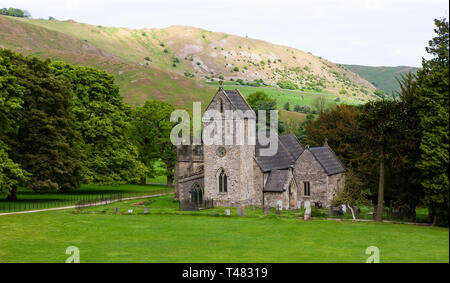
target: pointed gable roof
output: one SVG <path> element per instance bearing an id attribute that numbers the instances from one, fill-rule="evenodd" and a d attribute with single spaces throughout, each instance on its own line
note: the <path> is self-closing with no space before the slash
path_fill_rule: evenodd
<path id="1" fill-rule="evenodd" d="M 255 150 L 256 150 L 255 154 L 255 158 L 258 165 L 259 165 L 263 172 L 267 172 L 272 170 L 281 169 L 286 169 L 291 167 L 295 163 L 295 159 L 291 153 L 290 153 L 286 147 L 281 141 L 278 135 L 278 148 L 276 154 L 273 156 L 261 156 L 260 149 L 266 148 L 270 145 L 264 146 L 261 145 L 257 139 Z"/>
<path id="2" fill-rule="evenodd" d="M 233 106 L 234 106 L 236 110 L 240 110 L 244 112 L 248 111 L 252 111 L 250 117 L 243 115 L 247 118 L 256 118 L 256 114 L 239 91 L 238 89 L 232 90 L 225 90 L 221 87 L 220 86 L 216 94 L 205 109 L 208 109 L 210 105 L 215 99 L 219 93 L 222 93 Z"/>
<path id="3" fill-rule="evenodd" d="M 332 175 L 346 172 L 346 169 L 334 153 L 329 146 L 323 146 L 321 147 L 313 147 L 309 149 L 310 151 L 313 155 L 318 161 L 324 169 L 328 175 Z"/>
<path id="4" fill-rule="evenodd" d="M 296 160 L 301 154 L 304 150 L 303 146 L 300 143 L 294 134 L 287 134 L 285 135 L 280 135 L 279 138 L 281 141 L 285 146 L 289 152 L 294 158 Z"/>

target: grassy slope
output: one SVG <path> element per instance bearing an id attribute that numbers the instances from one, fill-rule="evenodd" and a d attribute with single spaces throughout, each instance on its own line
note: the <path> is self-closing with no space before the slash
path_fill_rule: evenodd
<path id="1" fill-rule="evenodd" d="M 134 105 L 142 104 L 150 98 L 168 101 L 179 107 L 190 108 L 192 101 L 197 100 L 207 103 L 214 93 L 214 89 L 204 85 L 194 80 L 172 72 L 168 72 L 155 67 L 142 65 L 118 56 L 123 53 L 113 54 L 91 43 L 67 34 L 33 24 L 34 22 L 11 17 L 0 16 L 0 47 L 9 48 L 15 51 L 44 58 L 49 58 L 53 60 L 63 60 L 78 65 L 85 65 L 105 70 L 115 76 L 118 85 L 125 102 Z M 129 52 L 129 48 L 123 51 Z"/>
<path id="2" fill-rule="evenodd" d="M 77 40 L 85 45 L 97 48 L 111 57 L 122 60 L 134 68 L 141 67 L 136 72 L 117 74 L 121 70 L 117 68 L 111 71 L 116 77 L 127 102 L 134 104 L 142 103 L 148 97 L 175 101 L 179 104 L 186 104 L 199 96 L 201 101 L 205 101 L 213 91 L 193 80 L 184 77 L 184 72 L 192 73 L 198 78 L 225 76 L 225 79 L 240 78 L 250 81 L 259 78 L 273 84 L 282 79 L 296 80 L 302 76 L 305 81 L 313 81 L 319 78 L 326 80 L 327 91 L 337 94 L 342 88 L 346 88 L 349 94 L 341 96 L 350 100 L 365 101 L 371 97 L 362 93 L 359 89 L 364 88 L 370 93 L 373 89 L 372 85 L 352 72 L 340 66 L 316 56 L 289 47 L 276 45 L 263 41 L 246 38 L 189 27 L 174 26 L 163 29 L 145 29 L 137 30 L 121 28 L 96 26 L 70 21 L 15 19 L 4 17 L 17 24 L 20 22 L 43 28 L 48 31 L 55 31 Z M 37 46 L 48 45 L 49 38 L 41 36 L 33 48 L 23 48 L 22 52 L 32 53 Z M 21 47 L 21 41 L 11 43 L 4 41 L 10 45 L 16 45 L 16 49 Z M 63 44 L 59 44 L 54 53 L 67 47 Z M 175 68 L 172 66 L 174 57 L 180 59 Z M 231 71 L 235 66 L 240 68 L 239 72 Z M 70 62 L 76 59 L 65 58 Z M 288 70 L 297 67 L 296 71 Z M 151 61 L 144 60 L 148 56 Z M 274 58 L 282 60 L 274 62 Z M 0 43 L 5 40 L 0 37 Z M 184 88 L 177 88 L 179 84 Z M 268 64 L 270 58 L 272 63 Z M 265 61 L 264 65 L 259 63 Z M 42 29 L 38 32 L 42 34 Z"/>
<path id="3" fill-rule="evenodd" d="M 396 78 L 399 78 L 401 74 L 412 72 L 417 72 L 418 68 L 414 67 L 401 66 L 395 67 L 376 67 L 356 65 L 346 65 L 344 66 L 356 73 L 370 82 L 376 87 L 384 91 L 391 96 L 392 92 L 400 90 Z"/>
<path id="4" fill-rule="evenodd" d="M 25 215 L 0 216 L 0 262 L 64 262 L 67 257 L 64 250 L 69 246 L 74 245 L 80 248 L 81 262 L 365 262 L 368 256 L 364 253 L 368 246 L 377 246 L 380 250 L 380 262 L 449 262 L 449 238 L 448 229 L 394 224 L 340 222 L 321 220 L 305 222 L 298 219 L 291 219 L 274 216 L 262 218 L 233 216 L 229 217 L 208 215 L 206 210 L 202 216 L 153 214 L 147 215 L 117 215 L 106 213 L 87 213 L 75 214 L 70 210 L 55 212 L 47 212 Z M 167 197 L 162 206 L 176 206 Z"/>

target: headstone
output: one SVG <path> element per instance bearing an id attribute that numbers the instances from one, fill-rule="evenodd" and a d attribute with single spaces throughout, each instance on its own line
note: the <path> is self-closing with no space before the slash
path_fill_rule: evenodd
<path id="1" fill-rule="evenodd" d="M 229 216 L 230 214 L 230 209 L 226 209 L 225 211 L 225 215 Z"/>
<path id="2" fill-rule="evenodd" d="M 277 210 L 280 210 L 281 212 L 282 208 L 282 202 L 283 201 L 279 200 L 277 202 Z"/>
<path id="3" fill-rule="evenodd" d="M 245 216 L 245 207 L 238 207 L 238 216 Z"/>
<path id="4" fill-rule="evenodd" d="M 279 215 L 281 215 L 281 211 L 280 207 L 277 206 L 276 210 L 276 214 Z"/>
<path id="5" fill-rule="evenodd" d="M 146 215 L 149 211 L 149 208 L 144 208 L 144 212 Z"/>
<path id="6" fill-rule="evenodd" d="M 342 210 L 345 215 L 347 208 L 347 207 L 344 203 L 342 206 Z"/>
<path id="7" fill-rule="evenodd" d="M 115 208 L 115 213 L 118 214 L 119 212 L 119 208 Z"/>
<path id="8" fill-rule="evenodd" d="M 304 204 L 305 207 L 304 220 L 307 221 L 311 219 L 311 206 L 310 201 L 305 201 Z"/>
<path id="9" fill-rule="evenodd" d="M 130 214 L 132 214 L 133 213 L 133 209 L 129 209 L 128 212 Z"/>

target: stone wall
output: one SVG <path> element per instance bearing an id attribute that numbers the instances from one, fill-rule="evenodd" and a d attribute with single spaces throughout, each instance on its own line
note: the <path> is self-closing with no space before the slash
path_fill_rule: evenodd
<path id="1" fill-rule="evenodd" d="M 178 145 L 177 148 L 177 161 L 175 166 L 174 175 L 175 179 L 174 198 L 175 200 L 179 200 L 180 188 L 179 180 L 187 176 L 198 173 L 202 172 L 204 168 L 204 164 L 203 159 L 204 158 L 203 151 L 203 146 L 199 145 Z"/>
<path id="2" fill-rule="evenodd" d="M 190 177 L 184 178 L 179 180 L 179 184 L 180 188 L 179 193 L 179 198 L 180 202 L 189 202 L 191 196 L 190 191 L 196 183 L 197 184 L 203 189 L 204 192 L 204 178 L 203 174 L 197 174 Z"/>
<path id="3" fill-rule="evenodd" d="M 281 200 L 282 202 L 282 209 L 288 209 L 288 194 L 285 190 L 284 192 L 264 192 L 264 206 L 267 207 L 276 208 L 277 206 L 278 201 Z"/>
<path id="4" fill-rule="evenodd" d="M 255 145 L 235 145 L 237 138 L 239 138 L 237 130 L 237 122 L 241 122 L 240 118 L 236 117 L 226 120 L 224 115 L 222 115 L 222 123 L 229 125 L 234 137 L 233 145 L 223 145 L 225 132 L 222 133 L 222 142 L 218 145 L 204 145 L 205 191 L 205 197 L 214 199 L 215 206 L 228 206 L 251 205 L 257 196 L 255 192 L 254 181 L 254 165 Z M 207 109 L 211 109 L 220 110 L 219 101 L 222 101 L 224 110 L 235 110 L 234 107 L 228 100 L 223 93 L 218 92 L 210 104 Z M 227 192 L 219 192 L 218 183 L 218 175 L 221 169 L 226 173 L 228 182 Z M 217 150 L 219 146 L 223 146 L 227 152 L 222 158 L 217 155 Z M 212 122 L 203 120 L 204 129 Z"/>
<path id="5" fill-rule="evenodd" d="M 320 164 L 310 151 L 307 148 L 300 156 L 296 161 L 294 167 L 294 177 L 296 181 L 298 188 L 297 197 L 297 201 L 300 201 L 303 207 L 305 200 L 309 200 L 312 204 L 319 202 L 326 206 L 330 205 L 329 201 L 329 197 L 328 186 L 329 180 L 328 175 Z M 310 182 L 310 196 L 304 196 L 304 182 Z"/>

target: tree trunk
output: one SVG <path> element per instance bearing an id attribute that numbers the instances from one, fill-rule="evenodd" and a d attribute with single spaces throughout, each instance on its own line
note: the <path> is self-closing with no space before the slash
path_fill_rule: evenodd
<path id="1" fill-rule="evenodd" d="M 17 194 L 16 196 L 17 191 L 17 188 L 12 188 L 14 189 L 10 190 L 8 195 L 6 199 L 6 200 L 15 201 L 17 200 Z"/>
<path id="2" fill-rule="evenodd" d="M 354 214 L 354 209 L 348 204 L 347 203 L 347 208 L 348 206 L 350 210 L 352 215 L 353 221 L 356 220 L 355 213 Z"/>
<path id="3" fill-rule="evenodd" d="M 146 178 L 147 180 L 146 176 L 142 176 L 144 177 L 141 177 L 140 181 L 140 185 L 146 185 L 147 181 Z"/>
<path id="4" fill-rule="evenodd" d="M 382 147 L 381 153 L 380 164 L 379 181 L 378 198 L 376 216 L 376 221 L 378 222 L 382 222 L 383 211 L 384 191 L 384 174 L 385 164 L 384 147 Z"/>
<path id="5" fill-rule="evenodd" d="M 172 174 L 168 174 L 167 177 L 167 186 L 169 187 L 173 187 L 173 178 Z"/>
<path id="6" fill-rule="evenodd" d="M 410 222 L 416 222 L 416 206 L 415 204 L 411 204 L 408 220 Z"/>

